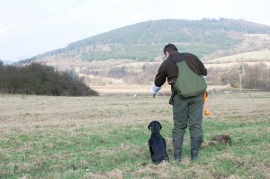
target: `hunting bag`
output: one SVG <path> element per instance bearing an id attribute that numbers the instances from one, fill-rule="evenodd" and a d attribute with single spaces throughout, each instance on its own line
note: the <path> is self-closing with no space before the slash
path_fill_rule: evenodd
<path id="1" fill-rule="evenodd" d="M 189 97 L 196 96 L 205 92 L 207 87 L 205 80 L 203 77 L 198 75 L 190 69 L 186 62 L 184 57 L 184 53 L 180 53 L 181 57 L 180 62 L 177 61 L 172 58 L 168 58 L 168 60 L 170 60 L 176 63 L 178 70 L 178 76 L 176 81 L 173 85 L 173 87 L 177 92 L 180 95 L 184 97 Z"/>

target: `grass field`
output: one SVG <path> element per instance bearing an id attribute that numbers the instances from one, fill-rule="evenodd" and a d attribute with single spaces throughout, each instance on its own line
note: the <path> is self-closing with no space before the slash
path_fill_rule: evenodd
<path id="1" fill-rule="evenodd" d="M 253 37 L 258 37 L 260 40 L 265 41 L 269 41 L 270 39 L 270 35 L 268 34 L 246 34 L 246 36 Z"/>
<path id="2" fill-rule="evenodd" d="M 228 63 L 243 62 L 247 62 L 251 61 L 256 62 L 269 62 L 270 60 L 270 50 L 263 50 L 261 51 L 257 51 L 242 53 L 235 55 L 228 56 L 208 61 L 208 63 Z"/>
<path id="3" fill-rule="evenodd" d="M 60 97 L 38 96 L 10 95 L 0 94 L 0 122 L 0 179 L 18 178 L 22 179 L 51 178 L 58 179 L 91 178 L 95 179 L 112 178 L 142 178 L 146 179 L 159 178 L 186 178 L 219 179 L 228 178 L 232 179 L 245 178 L 253 179 L 270 178 L 270 140 L 269 136 L 270 126 L 270 94 L 266 92 L 227 92 L 214 94 L 210 93 L 207 102 L 207 106 L 211 113 L 209 117 L 205 115 L 203 124 L 205 139 L 197 162 L 190 162 L 190 155 L 189 134 L 188 129 L 185 138 L 181 162 L 171 161 L 157 165 L 152 163 L 147 143 L 150 135 L 147 125 L 153 120 L 159 120 L 163 126 L 161 133 L 166 140 L 169 157 L 172 159 L 173 149 L 171 136 L 172 124 L 172 107 L 168 104 L 169 96 L 158 95 L 155 99 L 148 95 L 139 95 L 136 99 L 132 95 L 116 94 L 105 95 L 97 97 Z M 233 145 L 229 146 L 220 144 L 208 145 L 212 137 L 220 134 L 231 135 Z"/>

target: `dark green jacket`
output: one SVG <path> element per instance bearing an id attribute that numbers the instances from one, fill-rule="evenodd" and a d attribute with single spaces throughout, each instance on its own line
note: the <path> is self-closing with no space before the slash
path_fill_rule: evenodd
<path id="1" fill-rule="evenodd" d="M 172 85 L 176 80 L 178 76 L 178 69 L 176 65 L 173 61 L 165 59 L 163 62 L 160 66 L 157 74 L 154 81 L 156 87 L 161 87 L 166 81 L 167 78 L 168 83 Z M 198 57 L 190 53 L 185 53 L 185 55 L 184 56 L 187 64 L 190 68 L 193 71 L 197 74 L 201 76 L 201 75 L 206 76 L 207 74 L 207 70 L 204 65 Z M 178 52 L 174 52 L 170 54 L 169 58 L 174 58 L 176 61 L 180 61 L 180 53 Z"/>

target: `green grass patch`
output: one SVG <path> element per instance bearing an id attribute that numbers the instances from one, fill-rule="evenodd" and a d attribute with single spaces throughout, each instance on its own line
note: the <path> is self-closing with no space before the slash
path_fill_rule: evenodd
<path id="1" fill-rule="evenodd" d="M 268 178 L 270 170 L 269 133 L 270 128 L 268 95 L 264 93 L 260 94 L 250 94 L 259 98 L 250 98 L 248 94 L 240 94 L 234 95 L 230 94 L 210 96 L 207 104 L 212 113 L 203 122 L 205 145 L 201 148 L 198 161 L 190 162 L 190 137 L 188 127 L 185 135 L 181 162 L 172 161 L 173 151 L 171 132 L 173 127 L 171 106 L 163 102 L 168 97 L 158 97 L 154 100 L 160 105 L 153 104 L 151 107 L 147 101 L 152 97 L 138 98 L 134 103 L 129 99 L 115 98 L 116 101 L 101 106 L 99 102 L 109 101 L 110 97 L 102 98 L 95 98 L 92 103 L 85 99 L 85 105 L 68 108 L 69 111 L 65 117 L 61 118 L 63 114 L 58 111 L 52 112 L 54 105 L 49 114 L 48 109 L 44 114 L 36 110 L 39 105 L 35 105 L 35 111 L 18 112 L 18 117 L 11 119 L 14 114 L 10 115 L 3 110 L 4 117 L 0 118 L 1 122 L 0 149 L 0 179 L 35 178 L 61 178 L 65 179 L 84 178 L 184 178 Z M 171 160 L 167 163 L 157 164 L 152 163 L 148 146 L 148 141 L 151 134 L 147 127 L 151 120 L 158 120 L 162 125 L 161 133 L 167 143 L 167 151 Z M 212 137 L 223 134 L 228 135 L 232 138 L 232 145 L 216 144 L 210 144 Z M 75 98 L 57 98 L 56 102 L 63 100 L 65 105 L 70 103 L 74 104 Z M 234 109 L 230 115 L 221 112 L 230 110 Z M 13 98 L 8 99 L 17 104 Z M 40 103 L 41 96 L 37 101 Z M 80 102 L 84 103 L 83 97 Z M 26 113 L 30 115 L 20 115 Z M 22 105 L 26 104 L 23 100 Z M 32 115 L 34 112 L 37 116 Z M 44 105 L 40 105 L 44 109 Z"/>
<path id="2" fill-rule="evenodd" d="M 59 178 L 81 178 L 86 172 L 101 173 L 111 171 L 116 168 L 121 169 L 130 168 L 123 174 L 127 178 L 134 178 L 129 172 L 134 172 L 147 164 L 151 164 L 150 155 L 147 144 L 150 134 L 145 125 L 127 126 L 119 128 L 110 128 L 108 131 L 108 126 L 100 126 L 98 131 L 103 131 L 101 134 L 95 133 L 87 135 L 81 135 L 95 129 L 87 128 L 80 128 L 73 132 L 59 131 L 51 131 L 47 133 L 38 132 L 34 135 L 20 134 L 16 137 L 11 137 L 8 141 L 1 140 L 0 144 L 2 151 L 0 154 L 1 163 L 1 178 L 18 178 L 24 176 L 31 178 L 48 178 L 50 173 L 63 173 Z M 231 146 L 219 144 L 201 149 L 200 155 L 200 159 L 197 164 L 207 168 L 204 163 L 214 163 L 213 172 L 214 176 L 227 177 L 232 173 L 236 173 L 240 176 L 256 176 L 261 177 L 260 173 L 249 169 L 254 165 L 265 162 L 268 166 L 270 162 L 264 160 L 270 157 L 268 150 L 270 140 L 267 132 L 270 122 L 266 121 L 259 123 L 249 123 L 242 125 L 238 122 L 232 123 L 213 121 L 206 121 L 204 125 L 205 134 L 207 134 L 206 140 L 210 140 L 210 135 L 229 133 L 233 140 Z M 171 138 L 171 123 L 162 122 L 163 127 L 161 132 L 164 138 Z M 189 154 L 188 133 L 186 134 L 183 150 L 183 158 L 188 158 Z M 179 170 L 188 169 L 188 167 L 179 165 Z M 151 177 L 151 174 L 144 174 L 140 177 Z M 71 173 L 67 174 L 68 171 L 78 171 Z M 172 150 L 169 154 L 172 158 Z M 238 170 L 243 168 L 244 172 Z"/>

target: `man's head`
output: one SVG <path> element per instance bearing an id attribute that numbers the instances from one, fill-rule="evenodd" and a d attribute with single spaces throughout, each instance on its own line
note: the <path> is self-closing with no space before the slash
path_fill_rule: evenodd
<path id="1" fill-rule="evenodd" d="M 164 47 L 163 51 L 166 57 L 170 56 L 168 55 L 170 54 L 174 51 L 178 51 L 177 47 L 173 44 L 168 44 Z"/>

